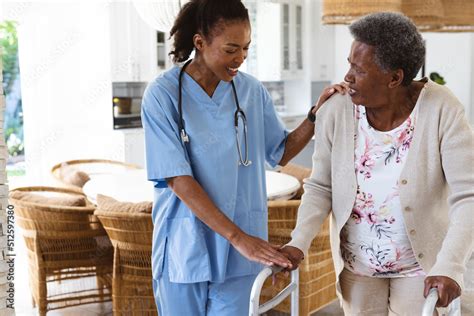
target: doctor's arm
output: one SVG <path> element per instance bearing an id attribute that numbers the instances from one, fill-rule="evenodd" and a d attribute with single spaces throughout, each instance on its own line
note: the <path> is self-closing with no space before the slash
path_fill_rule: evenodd
<path id="1" fill-rule="evenodd" d="M 197 217 L 211 229 L 225 238 L 244 256 L 248 259 L 266 265 L 277 265 L 285 267 L 291 267 L 291 262 L 282 253 L 278 252 L 279 247 L 271 244 L 259 238 L 247 234 L 236 225 L 222 212 L 217 208 L 208 195 L 197 181 L 192 176 L 178 176 L 166 179 L 169 187 L 193 212 Z"/>
<path id="2" fill-rule="evenodd" d="M 279 165 L 284 166 L 300 152 L 308 143 L 314 135 L 314 123 L 310 121 L 306 118 L 301 124 L 288 135 L 287 140 L 285 145 L 285 149 L 281 161 L 280 159 Z M 333 94 L 337 92 L 343 94 L 348 90 L 347 84 L 343 82 L 344 83 L 336 84 L 332 85 L 324 89 L 319 98 L 312 111 L 315 115 L 320 108 Z"/>

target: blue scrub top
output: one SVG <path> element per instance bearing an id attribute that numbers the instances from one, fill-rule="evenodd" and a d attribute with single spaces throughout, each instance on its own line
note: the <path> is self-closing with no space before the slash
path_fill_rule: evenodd
<path id="1" fill-rule="evenodd" d="M 251 262 L 238 253 L 227 240 L 207 227 L 193 213 L 167 186 L 166 178 L 187 175 L 193 176 L 203 188 L 218 208 L 246 233 L 267 240 L 267 210 L 265 178 L 265 161 L 275 167 L 282 157 L 288 133 L 276 113 L 269 93 L 258 80 L 240 71 L 234 80 L 240 105 L 247 117 L 249 159 L 253 162 L 249 167 L 239 166 L 234 123 L 235 102 L 230 82 L 220 81 L 212 97 L 208 96 L 195 80 L 185 73 L 182 79 L 182 103 L 184 124 L 190 139 L 186 151 L 180 139 L 178 128 L 178 79 L 180 68 L 175 66 L 158 77 L 148 85 L 142 100 L 142 118 L 145 134 L 147 173 L 149 180 L 155 183 L 152 218 L 154 224 L 152 258 L 153 277 L 158 280 L 163 270 L 163 260 L 168 260 L 170 282 L 178 283 L 223 282 L 228 278 L 258 273 L 263 267 L 259 264 Z M 244 143 L 242 121 L 238 120 L 242 147 Z"/>

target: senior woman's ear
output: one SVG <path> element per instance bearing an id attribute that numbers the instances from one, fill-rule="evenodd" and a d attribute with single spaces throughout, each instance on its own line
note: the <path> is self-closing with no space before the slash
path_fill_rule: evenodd
<path id="1" fill-rule="evenodd" d="M 391 76 L 388 88 L 395 88 L 401 85 L 403 85 L 402 84 L 404 77 L 404 73 L 402 69 L 396 69 L 398 70 L 391 71 L 390 74 Z"/>

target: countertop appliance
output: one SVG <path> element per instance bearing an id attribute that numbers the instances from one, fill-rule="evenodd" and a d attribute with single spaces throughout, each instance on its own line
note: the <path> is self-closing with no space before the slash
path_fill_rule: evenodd
<path id="1" fill-rule="evenodd" d="M 113 94 L 112 101 L 113 129 L 142 128 L 141 117 L 141 105 L 142 97 L 147 85 L 147 82 L 112 82 Z"/>

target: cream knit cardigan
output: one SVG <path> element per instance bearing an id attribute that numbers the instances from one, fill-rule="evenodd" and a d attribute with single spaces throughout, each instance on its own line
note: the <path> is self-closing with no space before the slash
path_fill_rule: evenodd
<path id="1" fill-rule="evenodd" d="M 473 248 L 474 199 L 474 134 L 465 116 L 463 107 L 458 100 L 447 88 L 428 80 L 417 101 L 418 113 L 412 144 L 404 167 L 400 176 L 400 199 L 407 231 L 415 230 L 414 235 L 408 234 L 415 255 L 423 270 L 429 275 L 443 275 L 453 279 L 463 288 L 463 273 Z M 337 290 L 340 297 L 339 275 L 343 269 L 344 263 L 341 255 L 339 233 L 349 218 L 356 196 L 356 178 L 354 166 L 354 136 L 357 128 L 350 96 L 337 94 L 327 101 L 318 113 L 315 128 L 315 149 L 313 157 L 313 170 L 310 178 L 305 180 L 301 206 L 298 211 L 297 224 L 291 235 L 292 239 L 289 244 L 302 250 L 306 255 L 312 240 L 316 235 L 326 217 L 330 214 L 330 241 L 337 279 Z"/>

